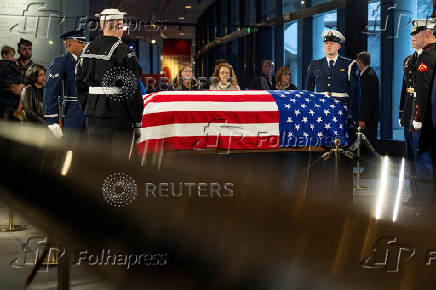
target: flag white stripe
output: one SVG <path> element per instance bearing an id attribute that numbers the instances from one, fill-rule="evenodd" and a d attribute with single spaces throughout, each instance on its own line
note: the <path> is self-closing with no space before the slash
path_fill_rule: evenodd
<path id="1" fill-rule="evenodd" d="M 273 102 L 209 102 L 201 101 L 193 102 L 185 101 L 183 102 L 151 102 L 145 107 L 144 111 L 144 115 L 153 113 L 157 113 L 175 111 L 239 111 L 243 112 L 252 111 L 256 112 L 263 111 L 278 111 L 277 103 Z"/>
<path id="2" fill-rule="evenodd" d="M 145 128 L 141 128 L 141 137 L 139 142 L 151 139 L 158 139 L 172 137 L 206 136 L 243 136 L 247 137 L 268 136 L 279 136 L 279 124 L 277 123 L 238 124 L 218 123 L 185 123 L 183 124 L 173 124 L 150 127 Z"/>

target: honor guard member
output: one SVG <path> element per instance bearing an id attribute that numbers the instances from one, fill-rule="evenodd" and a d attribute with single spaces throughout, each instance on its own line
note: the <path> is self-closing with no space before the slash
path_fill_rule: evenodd
<path id="1" fill-rule="evenodd" d="M 79 100 L 86 118 L 86 128 L 88 136 L 100 138 L 107 143 L 111 142 L 113 136 L 119 133 L 123 134 L 133 132 L 134 128 L 139 128 L 142 119 L 143 105 L 140 89 L 140 68 L 135 54 L 121 40 L 123 33 L 123 20 L 125 13 L 115 9 L 106 9 L 95 16 L 100 17 L 100 25 L 104 34 L 96 36 L 93 41 L 89 43 L 80 56 L 76 76 Z M 110 81 L 111 77 L 118 75 L 124 76 L 115 82 Z"/>
<path id="2" fill-rule="evenodd" d="M 307 72 L 305 85 L 305 89 L 309 91 L 314 91 L 325 94 L 343 102 L 348 105 L 352 96 L 354 96 L 358 86 L 357 69 L 358 69 L 356 61 L 340 56 L 338 52 L 341 47 L 341 43 L 345 43 L 345 37 L 338 31 L 330 30 L 323 32 L 322 36 L 324 40 L 324 48 L 326 57 L 318 60 L 313 60 L 310 65 Z M 351 112 L 354 120 L 358 121 L 359 116 L 358 99 L 357 102 L 351 103 Z"/>
<path id="3" fill-rule="evenodd" d="M 412 132 L 413 149 L 417 152 L 415 159 L 415 167 L 417 180 L 416 184 L 418 193 L 420 196 L 423 205 L 430 205 L 432 200 L 433 183 L 432 144 L 434 144 L 434 132 L 432 123 L 431 108 L 431 93 L 433 85 L 433 80 L 436 67 L 436 38 L 432 31 L 435 25 L 434 20 L 426 19 L 413 21 L 414 27 L 418 32 L 413 36 L 423 49 L 422 53 L 418 56 L 415 89 L 416 91 L 412 113 L 412 124 L 410 128 Z"/>
<path id="4" fill-rule="evenodd" d="M 404 61 L 404 71 L 402 88 L 399 111 L 399 123 L 401 127 L 404 127 L 405 147 L 406 158 L 409 164 L 410 174 L 410 186 L 411 198 L 404 204 L 413 207 L 420 205 L 421 202 L 416 192 L 415 167 L 415 161 L 416 149 L 413 148 L 412 135 L 410 128 L 413 120 L 411 120 L 413 104 L 416 92 L 415 86 L 415 82 L 418 65 L 417 64 L 418 58 L 422 51 L 421 43 L 417 43 L 415 35 L 426 29 L 423 27 L 418 27 L 414 25 L 411 32 L 412 38 L 412 47 L 416 50 L 413 54 L 406 57 Z"/>
<path id="5" fill-rule="evenodd" d="M 75 69 L 78 56 L 86 45 L 86 39 L 84 35 L 84 30 L 78 31 L 69 31 L 59 36 L 63 40 L 67 53 L 62 56 L 57 56 L 53 59 L 49 68 L 48 77 L 44 86 L 43 100 L 44 102 L 44 117 L 46 122 L 56 137 L 62 137 L 62 127 L 71 130 L 80 130 L 84 128 L 84 116 L 76 95 L 76 90 Z"/>

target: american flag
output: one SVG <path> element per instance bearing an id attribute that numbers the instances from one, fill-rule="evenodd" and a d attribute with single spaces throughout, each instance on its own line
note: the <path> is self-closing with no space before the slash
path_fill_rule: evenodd
<path id="1" fill-rule="evenodd" d="M 219 149 L 271 149 L 295 147 L 322 146 L 332 147 L 335 139 L 339 139 L 342 145 L 348 145 L 348 137 L 346 121 L 349 109 L 339 101 L 327 96 L 307 91 L 299 91 L 163 91 L 144 96 L 144 109 L 141 133 L 138 146 L 138 153 L 141 154 L 145 147 L 150 151 L 158 151 L 161 145 L 165 150 L 178 149 L 201 150 L 212 148 Z"/>

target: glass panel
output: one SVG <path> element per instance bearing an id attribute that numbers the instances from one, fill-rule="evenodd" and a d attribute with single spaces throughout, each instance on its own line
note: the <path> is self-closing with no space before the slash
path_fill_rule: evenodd
<path id="1" fill-rule="evenodd" d="M 433 12 L 432 1 L 426 0 L 417 0 L 417 18 L 423 19 L 430 18 L 430 16 L 432 13 Z"/>
<path id="2" fill-rule="evenodd" d="M 284 58 L 285 66 L 291 67 L 291 82 L 298 86 L 298 81 L 300 78 L 300 73 L 298 70 L 298 21 L 294 21 L 286 24 L 284 30 Z"/>
<path id="3" fill-rule="evenodd" d="M 322 35 L 323 31 L 328 30 L 337 30 L 337 10 L 332 10 L 334 11 L 330 11 L 320 14 L 313 15 L 313 59 L 319 59 L 325 57 Z"/>

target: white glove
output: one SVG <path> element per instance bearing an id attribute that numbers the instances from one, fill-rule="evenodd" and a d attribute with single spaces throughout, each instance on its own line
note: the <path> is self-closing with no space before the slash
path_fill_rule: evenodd
<path id="1" fill-rule="evenodd" d="M 422 127 L 422 122 L 419 122 L 413 121 L 412 124 L 415 129 L 421 129 Z"/>
<path id="2" fill-rule="evenodd" d="M 53 134 L 55 138 L 62 138 L 63 136 L 62 130 L 59 125 L 60 124 L 55 123 L 53 124 L 48 126 L 48 127 Z"/>

